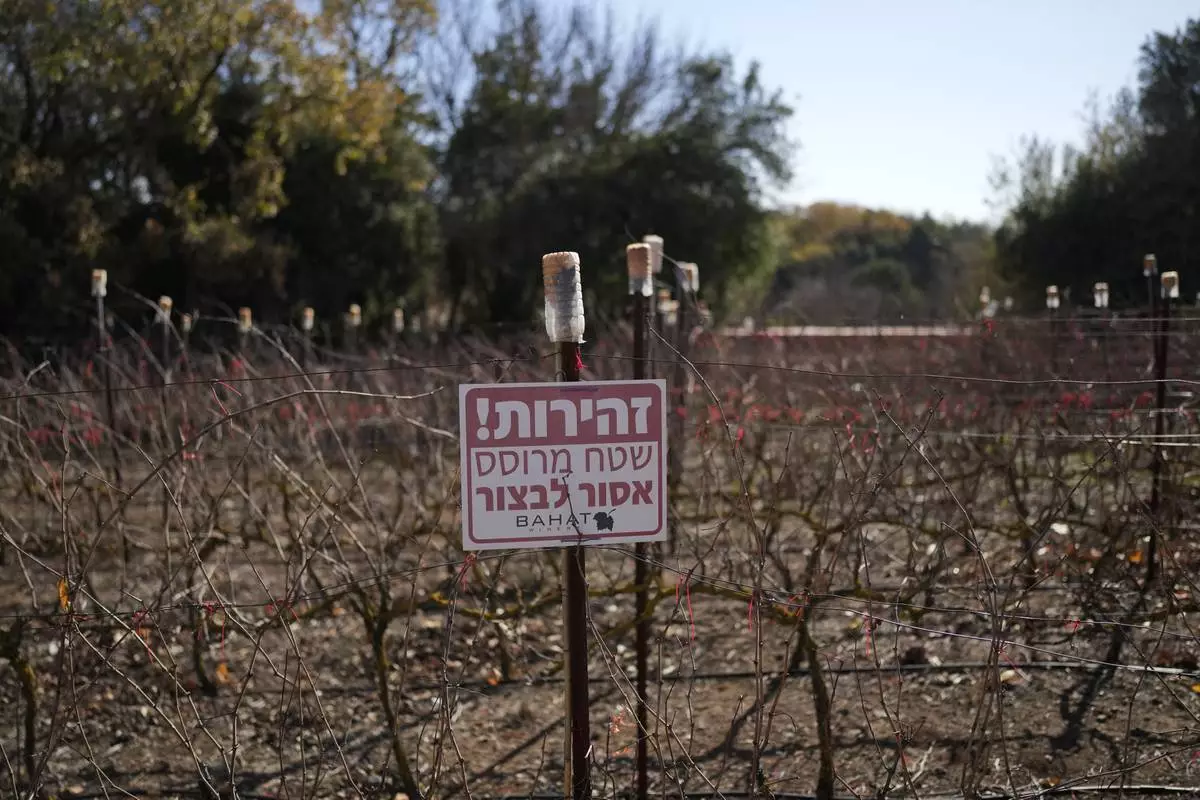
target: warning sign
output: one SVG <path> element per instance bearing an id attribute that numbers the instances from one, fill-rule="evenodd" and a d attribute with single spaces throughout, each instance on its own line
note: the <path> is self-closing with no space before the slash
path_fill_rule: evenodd
<path id="1" fill-rule="evenodd" d="M 560 547 L 578 544 L 610 544 L 664 540 L 666 533 L 666 388 L 663 380 L 465 385 L 459 386 L 463 545 L 465 550 Z"/>

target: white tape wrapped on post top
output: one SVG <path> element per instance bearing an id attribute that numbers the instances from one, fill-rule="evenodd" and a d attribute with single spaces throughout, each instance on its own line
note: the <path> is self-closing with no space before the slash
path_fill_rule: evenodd
<path id="1" fill-rule="evenodd" d="M 156 316 L 158 323 L 169 326 L 173 307 L 173 301 L 171 297 L 164 295 L 159 298 L 158 305 L 158 311 Z"/>
<path id="2" fill-rule="evenodd" d="M 545 323 L 548 336 L 555 343 L 573 342 L 582 343 L 585 326 L 579 255 L 575 252 L 557 252 L 544 255 L 542 263 L 545 297 Z"/>
<path id="3" fill-rule="evenodd" d="M 650 248 L 651 254 L 651 265 L 652 273 L 662 272 L 663 264 L 664 242 L 663 238 L 657 235 L 650 234 L 643 237 L 643 243 L 647 244 Z"/>
<path id="4" fill-rule="evenodd" d="M 1171 299 L 1175 299 L 1179 297 L 1179 275 L 1177 271 L 1167 271 L 1162 273 L 1160 280 L 1161 282 L 1161 293 L 1163 298 Z"/>
<path id="5" fill-rule="evenodd" d="M 647 298 L 651 297 L 653 293 L 652 248 L 646 243 L 628 245 L 626 249 L 629 287 L 630 296 L 639 295 Z"/>

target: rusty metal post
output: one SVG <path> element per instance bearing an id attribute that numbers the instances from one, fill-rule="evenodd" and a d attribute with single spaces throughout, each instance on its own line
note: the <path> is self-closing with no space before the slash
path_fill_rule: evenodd
<path id="1" fill-rule="evenodd" d="M 589 709 L 587 611 L 588 598 L 584 545 L 577 544 L 564 549 L 564 619 L 567 666 L 566 697 L 566 724 L 568 741 L 564 789 L 575 800 L 591 800 L 590 758 L 591 754 Z M 544 254 L 542 263 L 545 297 L 546 330 L 552 341 L 558 344 L 558 371 L 561 382 L 579 382 L 581 361 L 580 350 L 585 325 L 578 254 L 570 252 Z"/>
<path id="2" fill-rule="evenodd" d="M 648 738 L 649 724 L 647 702 L 647 681 L 649 646 L 649 587 L 650 571 L 648 561 L 649 549 L 646 543 L 636 543 L 635 548 L 635 682 L 636 686 L 635 717 L 638 729 L 635 762 L 636 774 L 635 797 L 639 800 L 648 798 Z M 635 380 L 647 379 L 647 338 L 651 300 L 653 293 L 652 252 L 649 243 L 628 245 L 626 254 L 633 329 L 633 376 Z"/>
<path id="3" fill-rule="evenodd" d="M 1146 582 L 1153 582 L 1158 576 L 1158 542 L 1163 520 L 1161 508 L 1165 467 L 1165 449 L 1162 442 L 1165 424 L 1167 361 L 1169 329 L 1172 303 L 1179 295 L 1179 274 L 1169 270 L 1161 275 L 1161 319 L 1158 325 L 1154 354 L 1154 369 L 1156 385 L 1155 413 L 1150 511 L 1153 525 L 1147 550 L 1146 567 Z"/>

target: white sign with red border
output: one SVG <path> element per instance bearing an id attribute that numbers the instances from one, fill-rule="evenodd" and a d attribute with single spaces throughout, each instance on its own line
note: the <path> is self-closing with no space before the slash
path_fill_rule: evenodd
<path id="1" fill-rule="evenodd" d="M 661 541 L 666 538 L 666 470 L 667 457 L 666 384 L 661 380 L 561 383 L 464 384 L 459 387 L 459 407 L 463 546 L 466 551 L 497 549 L 540 548 Z"/>

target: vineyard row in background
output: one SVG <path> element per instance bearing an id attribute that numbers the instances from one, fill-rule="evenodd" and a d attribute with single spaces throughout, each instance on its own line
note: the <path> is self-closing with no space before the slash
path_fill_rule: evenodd
<path id="1" fill-rule="evenodd" d="M 1199 435 L 1189 377 L 1198 359 L 1194 318 L 1048 316 L 1038 319 L 997 316 L 957 330 L 842 336 L 737 335 L 664 323 L 650 334 L 650 371 L 670 385 L 671 541 L 646 555 L 653 640 L 649 740 L 654 793 L 1005 794 L 1181 782 L 1198 747 L 1193 577 L 1200 562 L 1192 528 L 1200 471 L 1191 454 Z M 457 383 L 554 379 L 555 355 L 536 328 L 458 336 L 411 335 L 379 346 L 336 351 L 249 325 L 233 348 L 187 347 L 177 325 L 62 355 L 52 363 L 11 361 L 4 382 L 0 519 L 0 657 L 4 658 L 1 779 L 17 787 L 82 796 L 120 787 L 164 794 L 237 786 L 241 795 L 306 796 L 393 792 L 434 796 L 562 791 L 560 563 L 542 554 L 464 555 L 457 521 Z M 590 547 L 588 620 L 593 691 L 595 791 L 611 797 L 634 786 L 631 682 L 633 550 Z M 580 352 L 584 380 L 630 376 L 629 327 L 600 320 Z"/>

